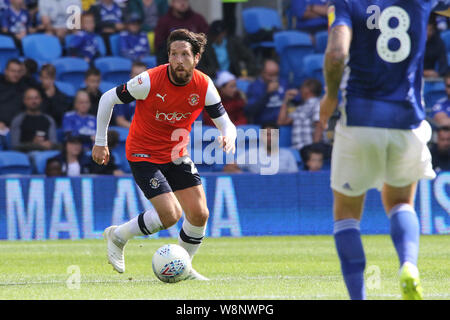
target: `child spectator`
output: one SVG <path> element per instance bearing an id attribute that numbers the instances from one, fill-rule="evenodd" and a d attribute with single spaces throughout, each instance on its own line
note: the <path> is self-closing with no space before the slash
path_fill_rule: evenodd
<path id="1" fill-rule="evenodd" d="M 62 128 L 66 139 L 72 136 L 79 137 L 83 143 L 83 148 L 87 151 L 91 149 L 94 141 L 96 130 L 96 117 L 88 113 L 91 106 L 89 95 L 85 90 L 79 90 L 75 96 L 74 105 L 74 111 L 65 112 Z"/>
<path id="2" fill-rule="evenodd" d="M 324 154 L 322 150 L 319 146 L 315 146 L 314 144 L 306 148 L 305 147 L 303 151 L 304 157 L 304 170 L 314 172 L 322 170 L 324 162 Z"/>
<path id="3" fill-rule="evenodd" d="M 126 18 L 126 30 L 120 33 L 119 44 L 120 55 L 124 57 L 128 58 L 132 60 L 139 60 L 144 57 L 150 55 L 150 49 L 146 32 L 141 32 L 141 20 L 138 14 L 132 14 Z"/>
<path id="4" fill-rule="evenodd" d="M 56 161 L 60 164 L 61 170 L 60 175 L 67 176 L 79 176 L 82 174 L 90 174 L 90 166 L 92 161 L 83 151 L 82 140 L 78 137 L 71 136 L 65 141 L 63 149 L 60 154 L 50 160 Z"/>
<path id="5" fill-rule="evenodd" d="M 93 68 L 88 69 L 85 75 L 85 86 L 83 89 L 88 93 L 90 100 L 91 104 L 91 108 L 89 110 L 89 114 L 96 116 L 98 109 L 98 104 L 101 97 L 102 93 L 99 89 L 100 84 L 101 80 L 101 72 L 97 68 L 91 67 Z"/>
<path id="6" fill-rule="evenodd" d="M 94 32 L 95 30 L 95 22 L 94 15 L 90 12 L 84 12 L 81 16 L 81 30 L 76 32 L 67 46 L 68 48 L 68 54 L 82 58 L 89 63 L 93 62 L 94 59 L 100 56 L 99 45 L 97 40 L 97 36 Z"/>
<path id="7" fill-rule="evenodd" d="M 39 74 L 39 78 L 41 83 L 41 90 L 43 94 L 43 98 L 42 111 L 47 114 L 48 114 L 55 120 L 57 127 L 61 127 L 64 114 L 66 112 L 70 109 L 71 100 L 68 96 L 63 93 L 55 86 L 55 82 L 56 70 L 54 66 L 50 64 L 46 64 L 42 66 Z"/>
<path id="8" fill-rule="evenodd" d="M 15 41 L 16 46 L 22 51 L 22 46 L 21 41 L 27 34 L 32 32 L 30 16 L 24 6 L 24 0 L 10 0 L 10 5 L 4 12 L 2 16 L 1 23 L 2 31 L 3 33 L 11 35 Z"/>

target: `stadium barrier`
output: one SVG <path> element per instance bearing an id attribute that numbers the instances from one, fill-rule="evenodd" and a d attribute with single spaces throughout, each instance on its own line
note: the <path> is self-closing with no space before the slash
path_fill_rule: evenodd
<path id="1" fill-rule="evenodd" d="M 146 210 L 152 210 L 151 204 L 143 195 L 131 176 L 118 177 L 108 176 L 90 176 L 71 178 L 47 178 L 39 176 L 0 177 L 0 239 L 17 240 L 27 240 L 100 238 L 103 229 L 112 224 L 119 224 Z M 332 233 L 332 195 L 329 185 L 329 172 L 310 173 L 302 172 L 296 174 L 265 175 L 245 174 L 230 175 L 207 173 L 202 178 L 206 193 L 210 215 L 206 236 L 213 237 L 230 236 L 234 237 L 268 235 L 315 235 Z M 422 234 L 450 234 L 450 172 L 443 172 L 433 181 L 420 181 L 416 200 L 416 209 L 420 216 Z M 378 191 L 370 190 L 366 199 L 364 215 L 361 225 L 361 232 L 365 234 L 389 234 L 389 222 L 383 211 Z M 178 224 L 151 237 L 176 237 L 181 224 L 181 220 Z"/>

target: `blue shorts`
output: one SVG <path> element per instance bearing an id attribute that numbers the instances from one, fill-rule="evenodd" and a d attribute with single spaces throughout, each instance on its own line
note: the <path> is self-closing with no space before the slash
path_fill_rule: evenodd
<path id="1" fill-rule="evenodd" d="M 148 200 L 158 195 L 184 189 L 201 184 L 201 179 L 196 167 L 189 157 L 186 156 L 181 158 L 179 165 L 173 162 L 162 164 L 157 164 L 144 161 L 136 162 L 129 161 L 130 167 L 135 180 L 138 185 Z"/>

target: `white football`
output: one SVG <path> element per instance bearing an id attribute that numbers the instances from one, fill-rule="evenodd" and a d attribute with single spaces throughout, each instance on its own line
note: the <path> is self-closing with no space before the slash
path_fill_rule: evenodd
<path id="1" fill-rule="evenodd" d="M 191 261 L 190 257 L 188 253 L 185 249 L 178 245 L 174 244 L 168 244 L 161 247 L 157 250 L 153 256 L 152 261 L 152 265 L 153 271 L 158 279 L 164 282 L 169 283 L 173 283 L 178 282 L 185 279 L 189 274 L 191 270 Z"/>

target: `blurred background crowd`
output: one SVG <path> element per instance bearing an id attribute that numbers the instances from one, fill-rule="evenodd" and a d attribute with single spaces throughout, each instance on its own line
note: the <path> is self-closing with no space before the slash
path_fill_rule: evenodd
<path id="1" fill-rule="evenodd" d="M 147 69 L 167 62 L 166 38 L 173 29 L 182 28 L 205 33 L 208 38 L 208 45 L 197 68 L 210 76 L 218 89 L 224 106 L 234 124 L 241 129 L 267 129 L 267 136 L 257 137 L 260 147 L 266 148 L 268 154 L 279 152 L 279 172 L 315 171 L 329 170 L 334 124 L 339 117 L 339 112 L 335 113 L 326 133 L 319 126 L 319 103 L 324 87 L 322 68 L 328 33 L 327 0 L 207 0 L 0 0 L 0 174 L 45 174 L 49 176 L 75 176 L 83 174 L 126 174 L 130 172 L 124 153 L 124 144 L 134 112 L 135 103 L 115 105 L 108 141 L 113 160 L 106 166 L 98 166 L 89 158 L 95 134 L 98 103 L 102 93 Z M 423 99 L 427 117 L 434 130 L 430 147 L 433 157 L 433 166 L 437 171 L 450 169 L 450 75 L 448 64 L 450 53 L 450 34 L 448 18 L 432 16 L 429 22 L 425 56 Z M 233 164 L 198 164 L 199 171 L 251 172 L 257 173 L 264 164 L 236 160 Z M 271 129 L 279 129 L 279 149 L 271 150 Z M 204 112 L 199 119 L 205 129 L 213 126 L 211 119 Z M 249 142 L 244 156 L 256 151 Z"/>

